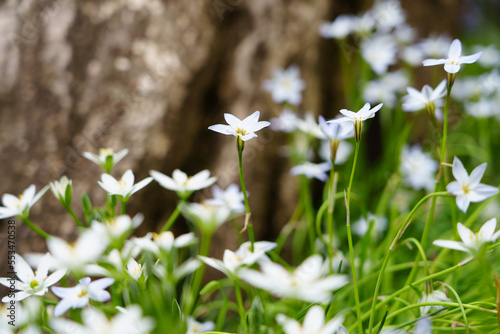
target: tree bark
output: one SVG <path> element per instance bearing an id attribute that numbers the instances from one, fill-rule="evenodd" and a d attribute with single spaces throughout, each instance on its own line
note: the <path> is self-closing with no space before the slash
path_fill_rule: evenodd
<path id="1" fill-rule="evenodd" d="M 129 149 L 129 154 L 112 173 L 119 178 L 126 169 L 133 169 L 137 180 L 146 177 L 151 168 L 170 175 L 176 167 L 191 175 L 203 169 L 210 169 L 222 187 L 239 182 L 236 150 L 234 139 L 208 131 L 208 125 L 223 123 L 223 113 L 228 112 L 242 118 L 257 110 L 261 110 L 263 121 L 277 116 L 281 111 L 261 88 L 261 82 L 270 76 L 274 68 L 298 64 L 307 83 L 303 105 L 317 114 L 332 115 L 343 106 L 339 94 L 338 56 L 331 42 L 322 40 L 318 33 L 319 24 L 341 13 L 364 10 L 361 1 L 346 2 L 291 0 L 210 0 L 182 1 L 139 0 L 101 1 L 54 0 L 49 1 L 7 0 L 0 7 L 0 148 L 2 154 L 0 193 L 20 193 L 33 182 L 39 188 L 64 175 L 73 180 L 75 212 L 79 212 L 79 198 L 83 192 L 88 192 L 96 205 L 104 204 L 104 191 L 96 184 L 102 171 L 82 156 L 83 151 L 97 152 L 99 148 Z M 293 178 L 288 174 L 289 165 L 278 149 L 285 142 L 281 135 L 266 129 L 246 145 L 244 156 L 244 169 L 257 239 L 274 239 L 289 218 L 297 200 Z M 145 222 L 138 232 L 140 236 L 161 226 L 176 206 L 176 196 L 154 183 L 132 196 L 128 213 L 145 213 Z M 49 192 L 31 211 L 32 220 L 50 234 L 71 238 L 77 226 Z M 45 251 L 45 242 L 25 226 L 18 225 L 18 252 Z M 229 222 L 215 236 L 213 255 L 220 257 L 224 249 L 238 246 Z M 198 201 L 209 196 L 208 189 L 193 197 Z M 175 227 L 179 233 L 187 229 L 180 220 Z M 421 9 L 429 15 L 432 4 L 428 4 Z M 442 1 L 439 5 L 450 7 L 450 1 Z M 2 225 L 3 241 L 7 229 Z"/>

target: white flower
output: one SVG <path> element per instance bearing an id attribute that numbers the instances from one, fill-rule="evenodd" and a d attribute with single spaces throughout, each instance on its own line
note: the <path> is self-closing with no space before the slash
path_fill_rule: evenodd
<path id="1" fill-rule="evenodd" d="M 370 225 L 373 224 L 372 231 L 371 229 L 371 234 L 375 239 L 384 230 L 387 228 L 387 219 L 383 216 L 377 216 L 369 212 L 366 220 L 363 216 L 358 220 L 354 223 L 352 227 L 354 233 L 362 237 L 367 233 L 370 228 Z"/>
<path id="2" fill-rule="evenodd" d="M 453 163 L 452 172 L 456 180 L 448 184 L 446 188 L 448 192 L 456 196 L 456 203 L 459 209 L 465 213 L 469 206 L 470 202 L 480 202 L 499 193 L 499 189 L 498 188 L 480 183 L 486 169 L 487 163 L 484 163 L 476 167 L 469 176 L 461 161 L 455 156 Z"/>
<path id="3" fill-rule="evenodd" d="M 244 199 L 244 195 L 236 184 L 231 184 L 224 190 L 216 185 L 212 187 L 213 198 L 205 201 L 207 204 L 225 206 L 230 210 L 235 213 L 241 213 L 245 211 Z"/>
<path id="4" fill-rule="evenodd" d="M 332 291 L 340 288 L 347 283 L 347 278 L 343 275 L 334 275 L 322 277 L 323 260 L 320 255 L 315 254 L 309 257 L 291 273 L 280 265 L 269 261 L 264 261 L 260 263 L 261 272 L 250 269 L 246 269 L 240 273 L 240 277 L 249 284 L 256 287 L 267 291 L 280 298 L 291 298 L 309 302 L 322 302 L 328 299 L 331 295 Z"/>
<path id="5" fill-rule="evenodd" d="M 138 214 L 131 219 L 129 215 L 123 215 L 105 220 L 103 223 L 96 221 L 92 221 L 91 226 L 94 231 L 99 234 L 105 233 L 116 239 L 120 238 L 137 227 L 140 226 L 144 218 L 143 214 Z"/>
<path id="6" fill-rule="evenodd" d="M 442 57 L 446 56 L 451 40 L 448 36 L 440 35 L 436 36 L 434 35 L 429 38 L 423 39 L 420 44 L 421 47 L 425 54 L 430 57 Z"/>
<path id="7" fill-rule="evenodd" d="M 85 264 L 91 263 L 101 256 L 109 242 L 109 238 L 105 235 L 98 233 L 92 229 L 88 229 L 83 232 L 74 243 L 68 243 L 63 239 L 56 237 L 51 237 L 47 239 L 47 246 L 54 261 L 54 267 L 59 268 L 69 268 L 75 270 L 81 270 Z"/>
<path id="8" fill-rule="evenodd" d="M 387 107 L 391 109 L 395 107 L 397 100 L 397 96 L 395 91 L 388 89 L 387 84 L 380 80 L 373 80 L 365 84 L 363 88 L 363 99 L 369 103 L 375 103 L 382 102 Z"/>
<path id="9" fill-rule="evenodd" d="M 465 102 L 464 107 L 465 112 L 470 115 L 476 118 L 487 118 L 495 116 L 500 114 L 500 110 L 498 104 L 498 102 L 490 98 L 484 97 L 475 102 Z"/>
<path id="10" fill-rule="evenodd" d="M 170 252 L 174 248 L 181 248 L 189 246 L 196 243 L 196 238 L 193 232 L 181 235 L 175 238 L 171 231 L 163 231 L 159 234 L 150 232 L 140 239 L 135 237 L 130 240 L 136 248 L 140 251 L 146 250 L 158 255 L 160 254 L 160 250 L 165 250 L 163 251 Z M 133 251 L 133 255 L 136 256 L 136 255 Z"/>
<path id="11" fill-rule="evenodd" d="M 373 8 L 372 11 L 374 17 L 377 22 L 377 26 L 384 32 L 388 32 L 393 28 L 399 27 L 405 23 L 405 14 L 398 0 L 387 0 L 382 2 L 378 2 Z"/>
<path id="12" fill-rule="evenodd" d="M 69 180 L 66 176 L 62 176 L 59 181 L 55 181 L 50 183 L 49 185 L 51 190 L 55 197 L 63 203 L 63 204 L 68 202 L 66 201 L 71 201 L 71 194 L 72 180 Z M 66 194 L 68 186 L 70 188 L 69 192 L 69 198 L 66 198 Z"/>
<path id="13" fill-rule="evenodd" d="M 321 25 L 319 31 L 320 35 L 325 38 L 343 39 L 349 35 L 353 31 L 354 25 L 354 17 L 351 15 L 340 15 L 332 22 L 326 22 Z"/>
<path id="14" fill-rule="evenodd" d="M 365 84 L 363 88 L 363 99 L 369 103 L 377 103 L 381 102 L 391 109 L 395 107 L 397 101 L 398 95 L 408 83 L 408 79 L 406 75 L 404 75 L 402 71 L 398 70 L 398 71 L 389 72 L 378 79 L 373 80 Z"/>
<path id="15" fill-rule="evenodd" d="M 333 140 L 339 140 L 337 141 L 343 140 L 354 137 L 354 131 L 353 127 L 348 124 L 344 122 L 339 123 L 331 122 L 327 122 L 321 114 L 318 118 L 320 128 L 323 133 L 328 139 Z"/>
<path id="16" fill-rule="evenodd" d="M 483 244 L 489 242 L 493 242 L 500 237 L 500 231 L 495 232 L 496 224 L 497 222 L 495 217 L 486 222 L 480 229 L 478 233 L 474 233 L 469 229 L 459 222 L 457 225 L 457 230 L 462 242 L 453 241 L 447 240 L 435 240 L 433 244 L 440 247 L 448 248 L 461 251 L 466 252 L 472 255 L 476 252 L 479 251 Z"/>
<path id="17" fill-rule="evenodd" d="M 375 19 L 372 14 L 373 13 L 367 12 L 361 16 L 354 16 L 353 19 L 353 31 L 361 38 L 366 38 L 372 31 L 375 27 L 376 23 Z"/>
<path id="18" fill-rule="evenodd" d="M 238 270 L 245 266 L 250 266 L 264 256 L 265 252 L 269 251 L 276 247 L 276 243 L 264 241 L 254 242 L 254 252 L 251 252 L 251 246 L 250 242 L 246 242 L 241 245 L 239 249 L 234 252 L 226 249 L 223 256 L 223 261 L 203 256 L 197 256 L 208 265 L 226 274 L 227 276 L 236 275 Z"/>
<path id="19" fill-rule="evenodd" d="M 305 115 L 304 120 L 299 119 L 298 125 L 298 129 L 304 133 L 319 139 L 325 139 L 325 136 L 320 128 L 319 124 L 316 121 L 316 119 L 313 113 L 314 112 L 308 111 Z"/>
<path id="20" fill-rule="evenodd" d="M 273 71 L 273 78 L 263 82 L 262 86 L 264 90 L 272 94 L 272 98 L 275 103 L 282 103 L 286 102 L 297 106 L 302 100 L 301 91 L 305 89 L 305 82 L 300 79 L 300 70 L 297 66 L 293 65 L 286 69 L 287 70 L 277 69 Z"/>
<path id="21" fill-rule="evenodd" d="M 341 165 L 347 161 L 353 150 L 353 144 L 343 141 L 341 141 L 338 146 L 336 152 L 335 161 L 335 165 Z M 331 143 L 328 139 L 321 142 L 319 150 L 319 155 L 323 161 L 330 162 L 331 160 Z"/>
<path id="22" fill-rule="evenodd" d="M 328 175 L 329 174 L 325 173 L 331 169 L 331 163 L 327 162 L 316 164 L 308 161 L 306 162 L 291 168 L 290 173 L 293 175 L 304 175 L 308 178 L 315 178 L 321 181 L 326 182 L 328 179 Z"/>
<path id="23" fill-rule="evenodd" d="M 370 109 L 370 105 L 371 104 L 367 103 L 357 112 L 353 112 L 349 110 L 345 109 L 341 109 L 340 112 L 342 114 L 350 120 L 354 122 L 361 122 L 374 117 L 376 112 L 381 108 L 383 104 L 381 103 Z M 334 122 L 338 120 L 332 120 L 334 121 L 328 121 L 330 122 Z"/>
<path id="24" fill-rule="evenodd" d="M 257 111 L 242 120 L 231 114 L 227 113 L 224 114 L 224 118 L 229 125 L 218 124 L 210 126 L 209 129 L 213 131 L 227 135 L 233 135 L 244 141 L 251 139 L 258 136 L 254 132 L 261 130 L 261 129 L 270 125 L 270 122 L 264 121 L 258 121 L 261 112 Z"/>
<path id="25" fill-rule="evenodd" d="M 123 200 L 127 201 L 131 195 L 143 188 L 150 183 L 153 179 L 152 177 L 148 177 L 136 184 L 134 184 L 134 176 L 133 172 L 129 168 L 123 175 L 121 179 L 117 181 L 115 178 L 108 174 L 102 174 L 101 179 L 98 183 L 105 191 L 112 195 L 118 195 L 123 197 Z"/>
<path id="26" fill-rule="evenodd" d="M 144 267 L 132 258 L 130 258 L 127 263 L 127 266 L 126 271 L 133 279 L 137 281 L 143 273 L 143 271 Z"/>
<path id="27" fill-rule="evenodd" d="M 404 23 L 396 27 L 393 33 L 394 37 L 396 40 L 398 44 L 402 44 L 406 45 L 412 43 L 415 39 L 417 34 L 415 29 L 408 25 Z"/>
<path id="28" fill-rule="evenodd" d="M 375 35 L 370 38 L 365 40 L 361 44 L 361 53 L 364 59 L 371 67 L 376 74 L 381 75 L 387 72 L 389 65 L 395 64 L 397 52 L 398 50 L 397 45 L 393 38 L 389 35 Z"/>
<path id="29" fill-rule="evenodd" d="M 451 301 L 443 291 L 439 290 L 435 290 L 428 294 L 424 292 L 421 298 L 419 298 L 418 303 L 442 302 L 449 302 Z M 437 305 L 433 306 L 430 305 L 426 306 L 421 306 L 420 309 L 420 313 L 422 316 L 425 315 L 433 308 L 438 310 L 443 308 L 443 306 Z"/>
<path id="30" fill-rule="evenodd" d="M 271 125 L 270 126 L 271 129 L 276 131 L 277 130 L 285 132 L 290 133 L 296 130 L 300 121 L 295 112 L 289 109 L 283 109 L 283 110 L 278 118 L 272 118 L 270 121 Z"/>
<path id="31" fill-rule="evenodd" d="M 282 314 L 278 314 L 276 318 L 278 323 L 282 326 L 285 334 L 329 334 L 340 333 L 344 319 L 342 316 L 335 317 L 325 324 L 325 318 L 324 311 L 319 305 L 313 305 L 308 311 L 304 318 L 303 324 L 302 325 L 294 319 L 289 318 Z"/>
<path id="32" fill-rule="evenodd" d="M 448 53 L 448 59 L 427 59 L 423 61 L 423 66 L 431 66 L 435 65 L 444 64 L 444 68 L 446 72 L 451 73 L 457 73 L 460 69 L 460 64 L 468 64 L 476 62 L 481 56 L 482 52 L 479 52 L 469 56 L 461 56 L 462 51 L 461 42 L 456 38 L 451 44 Z"/>
<path id="33" fill-rule="evenodd" d="M 17 197 L 13 195 L 9 194 L 4 194 L 2 197 L 2 202 L 4 206 L 0 208 L 0 219 L 18 216 L 26 218 L 28 216 L 30 208 L 42 197 L 49 188 L 50 187 L 46 186 L 36 193 L 36 189 L 35 185 L 31 185 L 26 189 L 24 190 L 22 194 Z"/>
<path id="34" fill-rule="evenodd" d="M 215 325 L 213 322 L 209 321 L 201 323 L 197 321 L 192 317 L 188 317 L 187 320 L 187 330 L 186 334 L 197 334 L 212 331 L 215 329 Z"/>
<path id="35" fill-rule="evenodd" d="M 117 325 L 118 329 L 116 333 L 145 334 L 150 333 L 154 328 L 154 320 L 150 317 L 143 317 L 142 310 L 139 305 L 130 305 L 125 308 L 117 306 L 119 313 L 114 316 L 113 320 Z"/>
<path id="36" fill-rule="evenodd" d="M 425 57 L 424 51 L 422 48 L 421 44 L 414 44 L 416 45 L 411 45 L 407 46 L 401 50 L 400 58 L 404 61 L 410 65 L 414 67 L 418 65 L 419 67 L 421 64 Z"/>
<path id="37" fill-rule="evenodd" d="M 431 158 L 430 154 L 423 152 L 419 145 L 414 145 L 410 147 L 408 146 L 403 147 L 400 169 L 405 184 L 416 190 L 425 189 L 431 192 L 435 185 L 435 174 L 439 167 L 439 163 Z"/>
<path id="38" fill-rule="evenodd" d="M 154 170 L 150 171 L 150 175 L 163 187 L 169 190 L 175 191 L 179 197 L 184 198 L 188 197 L 192 192 L 206 188 L 210 186 L 215 183 L 217 177 L 210 177 L 210 170 L 204 170 L 198 173 L 193 176 L 188 177 L 188 175 L 177 168 L 173 173 L 172 178 Z"/>
<path id="39" fill-rule="evenodd" d="M 60 318 L 51 320 L 51 326 L 59 334 L 78 334 L 82 333 L 93 334 L 148 334 L 154 327 L 154 321 L 148 317 L 144 318 L 140 307 L 136 305 L 131 305 L 126 308 L 118 307 L 119 313 L 114 316 L 109 320 L 105 314 L 93 308 L 84 309 L 82 312 L 82 324 L 77 323 L 69 320 Z"/>
<path id="40" fill-rule="evenodd" d="M 362 129 L 362 122 L 366 120 L 374 117 L 376 112 L 382 108 L 383 104 L 381 103 L 370 109 L 370 104 L 366 103 L 358 112 L 354 112 L 346 109 L 341 109 L 340 113 L 346 117 L 338 119 L 331 120 L 328 122 L 336 122 L 353 121 L 354 127 L 355 137 L 356 141 L 360 141 L 361 137 Z"/>
<path id="41" fill-rule="evenodd" d="M 99 151 L 99 156 L 89 152 L 84 152 L 83 155 L 84 157 L 100 166 L 108 173 L 109 173 L 114 165 L 125 157 L 128 153 L 127 149 L 122 150 L 116 154 L 111 148 L 101 148 Z"/>
<path id="42" fill-rule="evenodd" d="M 407 87 L 408 94 L 402 98 L 403 102 L 402 106 L 404 111 L 409 112 L 413 112 L 425 109 L 430 113 L 431 117 L 441 108 L 444 104 L 443 98 L 446 93 L 446 80 L 443 80 L 434 90 L 428 85 L 424 85 L 421 92 L 411 87 Z"/>
<path id="43" fill-rule="evenodd" d="M 227 208 L 222 206 L 215 205 L 211 205 L 207 203 L 200 204 L 198 203 L 189 203 L 191 204 L 184 205 L 181 209 L 182 214 L 190 221 L 194 223 L 200 230 L 206 233 L 211 234 L 221 225 L 229 219 L 231 211 Z"/>
<path id="44" fill-rule="evenodd" d="M 15 268 L 16 274 L 19 279 L 15 281 L 13 277 L 9 278 L 5 277 L 0 278 L 0 284 L 9 287 L 14 283 L 15 289 L 19 291 L 14 294 L 14 300 L 19 301 L 24 299 L 32 295 L 43 296 L 48 292 L 48 287 L 49 287 L 59 281 L 67 272 L 65 269 L 60 269 L 48 276 L 48 272 L 51 264 L 51 259 L 50 254 L 46 253 L 42 258 L 39 264 L 36 272 L 34 272 L 26 261 L 18 254 L 15 255 Z M 2 302 L 7 303 L 12 299 L 7 296 L 2 299 Z"/>
<path id="45" fill-rule="evenodd" d="M 482 54 L 478 62 L 482 67 L 490 68 L 493 67 L 497 67 L 500 62 L 500 52 L 494 45 L 491 45 L 487 46 L 475 46 L 474 49 L 476 51 L 482 51 Z"/>
<path id="46" fill-rule="evenodd" d="M 104 278 L 91 282 L 90 277 L 85 277 L 79 281 L 79 284 L 72 288 L 52 287 L 52 291 L 54 294 L 62 299 L 56 306 L 54 310 L 54 316 L 57 317 L 65 313 L 69 308 L 81 308 L 89 304 L 89 300 L 104 302 L 110 299 L 110 295 L 108 291 L 103 290 L 114 283 L 114 280 L 110 278 Z"/>

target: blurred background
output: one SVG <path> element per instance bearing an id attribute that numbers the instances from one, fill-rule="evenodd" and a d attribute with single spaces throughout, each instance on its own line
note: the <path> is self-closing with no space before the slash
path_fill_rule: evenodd
<path id="1" fill-rule="evenodd" d="M 104 192 L 97 184 L 101 169 L 82 157 L 83 151 L 97 153 L 100 147 L 109 147 L 117 151 L 128 147 L 129 153 L 113 172 L 118 179 L 126 169 L 133 169 L 137 180 L 144 179 L 153 168 L 170 176 L 176 167 L 191 175 L 208 168 L 222 187 L 239 182 L 237 158 L 234 139 L 208 131 L 208 125 L 224 123 L 223 113 L 227 112 L 243 118 L 257 110 L 261 110 L 261 121 L 280 115 L 281 109 L 261 87 L 262 81 L 271 77 L 274 69 L 296 64 L 307 84 L 299 110 L 331 118 L 342 108 L 357 109 L 344 105 L 339 57 L 356 57 L 356 48 L 344 53 L 334 41 L 322 38 L 318 32 L 321 24 L 345 13 L 359 14 L 373 6 L 373 1 L 289 0 L 83 0 L 6 0 L 0 2 L 0 193 L 19 194 L 32 183 L 39 189 L 64 175 L 73 180 L 75 212 L 79 212 L 79 199 L 83 192 L 88 192 L 96 205 L 104 204 Z M 259 137 L 249 142 L 244 150 L 244 168 L 257 239 L 273 240 L 291 216 L 297 201 L 295 180 L 289 173 L 290 166 L 279 148 L 286 142 L 283 134 L 266 129 L 258 133 Z M 485 39 L 498 38 L 499 1 L 422 0 L 418 1 L 402 0 L 408 24 L 416 28 L 417 38 L 445 32 L 452 38 L 474 34 Z M 133 196 L 128 205 L 128 214 L 145 213 L 145 221 L 137 232 L 139 236 L 162 225 L 177 205 L 176 195 L 153 183 Z M 48 193 L 31 210 L 31 220 L 49 233 L 71 239 L 77 226 L 52 194 Z M 44 240 L 18 221 L 17 252 L 45 251 Z M 221 258 L 224 248 L 236 248 L 232 225 L 226 224 L 217 232 L 210 255 Z M 181 218 L 173 229 L 178 233 L 187 231 L 186 225 Z M 196 194 L 192 200 L 199 201 L 211 195 L 207 190 Z M 5 244 L 7 227 L 4 220 L 1 226 L 1 244 Z M 1 247 L 2 260 L 7 247 Z"/>

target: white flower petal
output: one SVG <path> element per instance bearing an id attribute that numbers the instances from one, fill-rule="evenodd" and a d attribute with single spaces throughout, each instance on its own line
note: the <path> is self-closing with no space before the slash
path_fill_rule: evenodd
<path id="1" fill-rule="evenodd" d="M 459 58 L 459 62 L 463 64 L 468 64 L 476 62 L 481 56 L 482 54 L 482 52 L 479 52 L 472 55 L 467 56 L 463 56 Z"/>
<path id="2" fill-rule="evenodd" d="M 423 61 L 423 66 L 432 66 L 437 65 L 444 64 L 446 63 L 446 59 L 427 59 Z"/>
<path id="3" fill-rule="evenodd" d="M 451 43 L 448 53 L 448 58 L 458 58 L 461 56 L 462 50 L 461 44 L 460 40 L 456 39 Z"/>
<path id="4" fill-rule="evenodd" d="M 452 173 L 457 181 L 462 185 L 468 184 L 469 180 L 469 176 L 463 165 L 463 164 L 460 159 L 459 159 L 455 156 L 453 161 L 452 172 Z"/>
<path id="5" fill-rule="evenodd" d="M 435 240 L 433 243 L 434 245 L 445 248 L 453 249 L 470 253 L 470 251 L 461 243 L 456 241 L 444 240 Z"/>

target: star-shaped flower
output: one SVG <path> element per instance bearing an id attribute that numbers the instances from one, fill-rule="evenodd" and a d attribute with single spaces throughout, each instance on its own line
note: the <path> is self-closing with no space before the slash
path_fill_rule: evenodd
<path id="1" fill-rule="evenodd" d="M 498 188 L 480 183 L 486 169 L 487 163 L 484 163 L 476 167 L 469 176 L 461 161 L 455 156 L 453 163 L 452 172 L 456 180 L 449 183 L 446 188 L 448 192 L 456 195 L 456 203 L 459 209 L 465 213 L 467 210 L 471 202 L 480 202 L 499 193 L 499 189 Z"/>
<path id="2" fill-rule="evenodd" d="M 240 277 L 249 284 L 259 288 L 270 292 L 274 295 L 281 298 L 291 298 L 313 303 L 322 302 L 331 297 L 332 291 L 343 287 L 347 282 L 347 277 L 343 275 L 331 275 L 323 278 L 323 260 L 320 255 L 316 254 L 308 258 L 291 273 L 285 268 L 278 264 L 268 261 L 264 261 L 260 264 L 261 272 L 250 269 L 246 269 L 241 273 Z"/>
<path id="3" fill-rule="evenodd" d="M 291 168 L 290 173 L 293 175 L 304 175 L 308 178 L 315 178 L 325 183 L 327 179 L 328 181 L 328 176 L 326 172 L 331 169 L 331 162 L 326 162 L 318 164 L 312 163 L 308 161 L 306 162 Z"/>
<path id="4" fill-rule="evenodd" d="M 350 138 L 354 136 L 353 128 L 347 124 L 343 122 L 339 123 L 333 122 L 326 122 L 324 117 L 320 115 L 318 118 L 320 128 L 323 133 L 328 139 L 337 141 L 344 140 Z"/>
<path id="5" fill-rule="evenodd" d="M 472 55 L 468 56 L 461 56 L 462 48 L 460 40 L 456 39 L 451 43 L 448 53 L 448 59 L 427 59 L 423 61 L 423 66 L 430 66 L 444 64 L 445 71 L 451 74 L 457 73 L 460 69 L 460 64 L 468 64 L 476 62 L 481 56 L 482 52 L 478 52 Z"/>
<path id="6" fill-rule="evenodd" d="M 239 249 L 234 252 L 228 249 L 225 250 L 222 261 L 217 259 L 210 258 L 203 256 L 197 256 L 208 265 L 224 273 L 228 276 L 237 274 L 237 271 L 244 266 L 249 266 L 257 262 L 260 258 L 264 256 L 265 252 L 269 251 L 276 247 L 276 243 L 264 241 L 254 242 L 254 252 L 251 252 L 250 247 L 250 242 L 246 242 L 241 245 Z"/>
<path id="7" fill-rule="evenodd" d="M 173 172 L 172 178 L 162 173 L 155 171 L 150 171 L 150 175 L 163 187 L 169 190 L 175 191 L 179 197 L 184 198 L 188 197 L 192 192 L 206 188 L 210 186 L 215 183 L 217 177 L 210 177 L 210 170 L 204 170 L 199 172 L 193 176 L 189 176 L 185 173 L 178 169 Z"/>
<path id="8" fill-rule="evenodd" d="M 43 296 L 48 292 L 48 287 L 49 287 L 57 282 L 66 274 L 67 270 L 65 269 L 60 269 L 49 275 L 48 274 L 52 261 L 51 255 L 47 253 L 42 257 L 40 262 L 36 271 L 34 272 L 26 261 L 17 253 L 15 257 L 16 263 L 16 273 L 19 280 L 4 277 L 0 279 L 0 284 L 1 284 L 9 288 L 14 280 L 15 289 L 19 291 L 14 294 L 14 300 L 19 301 L 24 299 L 32 295 Z M 10 298 L 7 296 L 2 299 L 2 302 L 9 302 Z"/>
<path id="9" fill-rule="evenodd" d="M 278 69 L 273 72 L 273 79 L 265 80 L 262 85 L 263 89 L 272 94 L 272 98 L 274 102 L 279 103 L 287 102 L 293 105 L 298 105 L 302 100 L 301 91 L 305 89 L 305 82 L 300 79 L 300 70 L 297 66 L 293 65 L 286 70 Z"/>
<path id="10" fill-rule="evenodd" d="M 2 202 L 5 207 L 0 207 L 0 219 L 18 216 L 26 218 L 28 216 L 30 208 L 42 197 L 49 188 L 50 187 L 46 186 L 36 194 L 36 189 L 35 185 L 31 185 L 26 189 L 24 190 L 22 194 L 17 197 L 13 195 L 9 194 L 4 194 L 2 197 Z"/>
<path id="11" fill-rule="evenodd" d="M 344 320 L 344 316 L 336 316 L 325 324 L 325 313 L 321 306 L 316 305 L 311 307 L 305 316 L 302 326 L 296 319 L 289 318 L 282 314 L 277 314 L 277 322 L 281 324 L 285 333 L 286 334 L 325 334 L 344 333 L 340 331 L 343 327 L 342 324 Z"/>
<path id="12" fill-rule="evenodd" d="M 207 129 L 227 135 L 233 135 L 240 138 L 243 142 L 258 136 L 254 132 L 261 130 L 261 129 L 270 125 L 270 122 L 264 121 L 258 121 L 261 112 L 257 111 L 242 120 L 231 114 L 227 113 L 224 114 L 224 118 L 229 125 L 217 124 L 211 126 Z"/>
<path id="13" fill-rule="evenodd" d="M 341 109 L 340 113 L 345 116 L 345 117 L 328 121 L 329 122 L 337 122 L 352 121 L 354 124 L 355 141 L 360 141 L 361 137 L 362 127 L 362 122 L 366 120 L 374 117 L 376 112 L 382 108 L 383 104 L 381 103 L 370 109 L 370 104 L 366 103 L 358 112 L 354 112 L 346 109 Z"/>
<path id="14" fill-rule="evenodd" d="M 150 183 L 153 179 L 152 177 L 148 177 L 136 184 L 134 184 L 134 174 L 130 169 L 125 172 L 120 180 L 116 180 L 115 178 L 108 174 L 102 174 L 101 179 L 98 183 L 105 191 L 112 195 L 117 195 L 122 196 L 124 201 L 127 201 L 131 195 L 143 188 Z"/>
<path id="15" fill-rule="evenodd" d="M 449 240 L 435 240 L 433 244 L 440 247 L 448 248 L 466 252 L 472 255 L 480 249 L 482 245 L 488 242 L 493 242 L 500 237 L 500 230 L 496 232 L 495 231 L 497 221 L 495 217 L 486 222 L 480 229 L 478 233 L 474 233 L 464 225 L 460 223 L 457 224 L 457 229 L 462 242 L 453 241 Z"/>
<path id="16" fill-rule="evenodd" d="M 404 111 L 409 112 L 413 112 L 425 109 L 433 121 L 436 117 L 435 114 L 440 112 L 440 108 L 445 104 L 443 98 L 446 93 L 446 80 L 443 80 L 434 90 L 428 85 L 424 85 L 421 92 L 411 87 L 407 88 L 408 95 L 407 95 L 402 98 L 404 102 L 403 102 L 402 106 Z"/>
<path id="17" fill-rule="evenodd" d="M 235 184 L 231 184 L 224 190 L 216 185 L 212 187 L 213 199 L 207 199 L 206 203 L 213 205 L 217 205 L 224 206 L 231 210 L 234 213 L 242 213 L 245 211 L 244 198 L 243 192 L 241 192 L 239 187 Z"/>
<path id="18" fill-rule="evenodd" d="M 79 284 L 72 288 L 54 287 L 53 286 L 52 291 L 54 294 L 62 299 L 56 306 L 54 310 L 54 316 L 57 317 L 61 315 L 71 308 L 81 308 L 87 305 L 91 299 L 92 300 L 103 302 L 109 300 L 111 296 L 109 292 L 103 290 L 114 283 L 114 279 L 108 278 L 104 278 L 91 282 L 90 277 L 85 277 L 79 281 Z"/>

